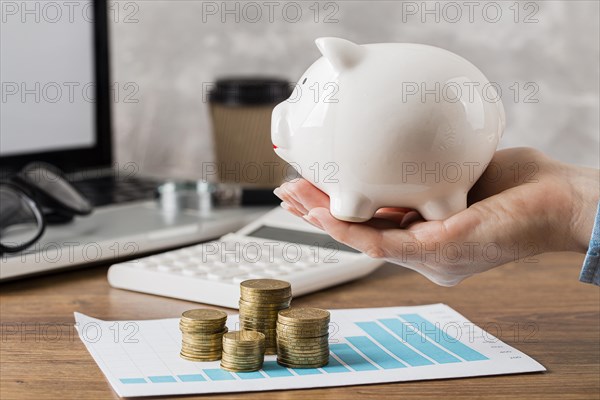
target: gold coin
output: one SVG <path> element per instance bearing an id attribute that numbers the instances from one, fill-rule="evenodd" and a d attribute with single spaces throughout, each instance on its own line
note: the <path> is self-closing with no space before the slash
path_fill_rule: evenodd
<path id="1" fill-rule="evenodd" d="M 320 348 L 310 349 L 292 349 L 294 350 L 286 349 L 281 347 L 277 347 L 277 351 L 278 355 L 286 356 L 287 355 L 303 357 L 313 356 L 325 354 L 329 354 L 329 348 L 324 348 L 318 349 Z"/>
<path id="2" fill-rule="evenodd" d="M 228 363 L 221 360 L 221 364 L 220 367 L 226 370 L 236 372 L 246 372 L 255 371 L 259 370 L 262 367 L 263 363 L 247 364 L 243 365 L 235 364 Z"/>
<path id="3" fill-rule="evenodd" d="M 329 322 L 330 318 L 330 314 L 329 311 L 316 308 L 300 307 L 294 307 L 279 312 L 278 321 L 284 324 L 300 324 L 321 323 L 325 321 Z"/>
<path id="4" fill-rule="evenodd" d="M 222 346 L 222 342 L 221 341 L 201 342 L 194 342 L 182 340 L 182 345 L 198 348 L 220 347 Z"/>
<path id="5" fill-rule="evenodd" d="M 254 355 L 246 357 L 235 357 L 228 354 L 222 354 L 222 360 L 227 363 L 231 364 L 244 365 L 252 365 L 258 363 L 262 363 L 264 359 L 263 354 Z"/>
<path id="6" fill-rule="evenodd" d="M 293 347 L 282 345 L 279 341 L 277 344 L 278 349 L 283 352 L 295 353 L 310 352 L 320 352 L 327 351 L 329 350 L 329 346 L 327 344 L 323 345 L 318 345 L 310 347 L 306 346 L 307 347 Z"/>
<path id="7" fill-rule="evenodd" d="M 222 343 L 222 341 L 209 341 L 211 342 L 203 341 L 190 341 L 182 340 L 182 344 L 187 346 L 196 347 L 221 347 Z"/>
<path id="8" fill-rule="evenodd" d="M 277 362 L 281 365 L 285 367 L 292 368 L 319 368 L 325 366 L 329 363 L 329 359 L 320 361 L 319 362 L 309 363 L 300 363 L 290 362 L 284 361 L 277 359 Z"/>
<path id="9" fill-rule="evenodd" d="M 232 372 L 252 372 L 260 370 L 262 368 L 262 364 L 253 367 L 247 368 L 239 368 L 234 366 L 224 365 L 222 363 L 220 367 L 224 370 Z"/>
<path id="10" fill-rule="evenodd" d="M 210 350 L 214 351 L 221 350 L 223 346 L 219 343 L 217 343 L 209 345 L 197 345 L 185 343 L 182 343 L 182 347 L 185 348 L 192 349 L 198 351 L 210 351 Z"/>
<path id="11" fill-rule="evenodd" d="M 240 310 L 240 317 L 239 321 L 245 321 L 257 323 L 263 323 L 273 325 L 271 326 L 276 327 L 277 320 L 277 316 L 274 314 L 269 314 L 258 312 L 249 312 L 245 310 Z"/>
<path id="12" fill-rule="evenodd" d="M 189 310 L 182 313 L 182 318 L 189 320 L 206 322 L 207 323 L 215 323 L 218 321 L 224 321 L 227 317 L 227 313 L 219 310 L 211 309 L 192 309 L 194 310 Z"/>
<path id="13" fill-rule="evenodd" d="M 181 349 L 180 353 L 190 357 L 202 359 L 215 359 L 213 358 L 220 359 L 222 355 L 222 353 L 220 352 L 214 352 L 210 353 L 200 352 L 195 352 L 184 349 Z"/>
<path id="14" fill-rule="evenodd" d="M 194 327 L 198 329 L 213 329 L 221 327 L 220 328 L 222 329 L 225 325 L 226 320 L 224 320 L 217 322 L 213 322 L 213 321 L 206 323 L 202 321 L 188 320 L 182 318 L 179 322 L 180 327 L 181 326 L 188 327 Z"/>
<path id="15" fill-rule="evenodd" d="M 264 334 L 255 331 L 246 330 L 234 331 L 223 334 L 223 343 L 230 342 L 237 343 L 241 345 L 247 344 L 258 343 L 265 340 Z"/>
<path id="16" fill-rule="evenodd" d="M 216 355 L 209 357 L 202 357 L 191 355 L 191 356 L 184 352 L 180 352 L 180 357 L 189 361 L 216 361 L 220 359 L 221 359 L 221 354 Z"/>
<path id="17" fill-rule="evenodd" d="M 277 358 L 289 362 L 315 362 L 320 361 L 329 357 L 329 353 L 318 353 L 320 354 L 299 355 L 277 354 Z"/>
<path id="18" fill-rule="evenodd" d="M 328 364 L 330 359 L 320 359 L 318 360 L 295 361 L 291 360 L 277 360 L 278 364 L 283 364 L 291 366 L 293 368 L 307 368 L 311 367 L 314 368 L 318 368 Z"/>
<path id="19" fill-rule="evenodd" d="M 278 354 L 305 355 L 312 355 L 325 353 L 329 353 L 329 347 L 320 348 L 316 347 L 317 348 L 294 349 L 290 349 L 278 345 L 277 348 Z"/>
<path id="20" fill-rule="evenodd" d="M 221 357 L 221 361 L 225 364 L 230 365 L 235 365 L 239 367 L 261 364 L 263 363 L 263 357 L 261 353 L 260 357 L 252 357 L 244 359 L 228 357 L 224 356 Z"/>
<path id="21" fill-rule="evenodd" d="M 263 350 L 267 347 L 266 346 L 264 342 L 259 345 L 249 346 L 241 346 L 229 344 L 224 344 L 222 348 L 225 351 L 229 353 L 244 352 L 258 352 Z"/>
<path id="22" fill-rule="evenodd" d="M 240 314 L 244 315 L 245 314 L 249 315 L 253 317 L 264 318 L 268 317 L 271 319 L 277 320 L 279 311 L 280 311 L 285 309 L 289 307 L 276 307 L 271 309 L 267 308 L 263 308 L 253 307 L 247 306 L 240 303 L 238 307 Z"/>
<path id="23" fill-rule="evenodd" d="M 238 300 L 243 304 L 252 307 L 273 308 L 277 307 L 282 308 L 287 308 L 291 303 L 291 297 L 286 297 L 284 298 L 280 297 L 276 298 L 264 297 L 251 297 L 243 296 Z"/>
<path id="24" fill-rule="evenodd" d="M 200 328 L 207 328 L 220 326 L 224 326 L 226 322 L 226 319 L 218 320 L 207 320 L 209 321 L 200 320 L 186 319 L 188 318 L 181 317 L 179 321 L 180 325 L 183 325 L 196 326 Z"/>
<path id="25" fill-rule="evenodd" d="M 288 306 L 291 302 L 291 297 L 286 296 L 284 297 L 279 297 L 251 296 L 241 296 L 239 299 L 240 302 L 243 302 L 247 305 L 261 307 L 273 307 L 277 306 L 282 307 Z"/>
<path id="26" fill-rule="evenodd" d="M 265 323 L 242 320 L 241 322 L 240 320 L 240 326 L 241 330 L 249 330 L 268 331 L 274 334 L 277 332 L 276 328 L 274 324 L 270 325 Z"/>
<path id="27" fill-rule="evenodd" d="M 329 346 L 328 342 L 303 343 L 285 342 L 281 340 L 277 340 L 277 345 L 283 348 L 288 349 L 296 349 L 300 350 L 307 349 L 305 350 L 316 348 L 325 348 Z"/>
<path id="28" fill-rule="evenodd" d="M 313 338 L 317 338 L 325 336 L 329 336 L 329 330 L 323 328 L 317 329 L 310 327 L 298 329 L 294 328 L 283 328 L 278 324 L 276 329 L 277 333 L 277 336 L 283 338 L 283 339 L 287 338 L 291 339 L 298 338 L 307 338 L 305 339 Z"/>
<path id="29" fill-rule="evenodd" d="M 262 355 L 258 356 L 241 359 L 243 358 L 234 358 L 225 356 L 221 357 L 222 363 L 232 366 L 251 366 L 259 364 L 262 364 L 264 359 Z"/>
<path id="30" fill-rule="evenodd" d="M 265 319 L 252 318 L 247 316 L 241 316 L 239 322 L 242 323 L 253 324 L 258 326 L 262 325 L 267 327 L 272 330 L 275 330 L 277 325 L 275 319 L 271 320 Z"/>
<path id="31" fill-rule="evenodd" d="M 310 337 L 294 336 L 278 335 L 278 339 L 283 342 L 290 343 L 294 343 L 300 345 L 320 343 L 328 343 L 329 339 L 329 334 L 324 334 L 326 335 Z M 277 331 L 278 334 L 281 332 Z"/>
<path id="32" fill-rule="evenodd" d="M 211 335 L 226 332 L 227 328 L 224 324 L 217 326 L 203 326 L 183 324 L 180 323 L 179 326 L 180 330 L 184 333 L 203 335 Z"/>
<path id="33" fill-rule="evenodd" d="M 182 337 L 191 337 L 195 338 L 199 340 L 205 340 L 218 339 L 224 334 L 228 332 L 228 331 L 227 327 L 217 332 L 208 333 L 204 332 L 190 331 L 185 330 L 181 332 L 183 333 Z"/>
<path id="34" fill-rule="evenodd" d="M 275 313 L 281 310 L 289 307 L 291 301 L 281 301 L 269 303 L 265 302 L 251 302 L 241 298 L 238 302 L 239 307 L 245 309 L 249 310 L 253 310 L 271 313 Z"/>
<path id="35" fill-rule="evenodd" d="M 263 362 L 263 355 L 254 356 L 245 358 L 231 357 L 232 356 L 222 355 L 222 359 L 224 363 L 232 365 L 244 366 L 247 365 L 254 365 L 259 364 Z"/>
<path id="36" fill-rule="evenodd" d="M 241 291 L 246 292 L 263 292 L 267 291 L 272 292 L 281 291 L 279 292 L 291 291 L 291 284 L 285 281 L 272 279 L 252 279 L 241 282 L 240 287 Z"/>
<path id="37" fill-rule="evenodd" d="M 259 350 L 249 351 L 243 351 L 238 349 L 236 350 L 230 349 L 226 351 L 225 350 L 221 353 L 223 353 L 223 357 L 227 357 L 235 359 L 240 359 L 252 357 L 259 357 L 263 355 L 264 355 L 265 349 L 263 348 Z"/>

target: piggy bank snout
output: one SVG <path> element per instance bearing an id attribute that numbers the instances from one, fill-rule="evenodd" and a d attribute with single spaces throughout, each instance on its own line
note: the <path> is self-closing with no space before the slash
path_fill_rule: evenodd
<path id="1" fill-rule="evenodd" d="M 271 136 L 272 142 L 275 148 L 279 148 L 284 149 L 289 148 L 289 145 L 291 133 L 291 128 L 287 114 L 287 109 L 283 103 L 276 106 L 273 111 L 272 116 Z"/>

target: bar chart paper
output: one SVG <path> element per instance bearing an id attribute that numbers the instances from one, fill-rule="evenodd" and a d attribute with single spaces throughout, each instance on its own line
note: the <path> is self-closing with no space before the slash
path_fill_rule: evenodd
<path id="1" fill-rule="evenodd" d="M 190 362 L 179 357 L 181 334 L 178 325 L 178 318 L 155 320 L 125 321 L 104 321 L 75 312 L 76 328 L 81 339 L 117 394 L 122 397 L 276 390 L 380 383 L 545 371 L 544 367 L 533 359 L 483 330 L 446 305 L 436 304 L 422 306 L 331 310 L 330 337 L 330 363 L 322 368 L 298 369 L 285 368 L 276 363 L 276 356 L 266 356 L 263 368 L 259 372 L 233 373 L 219 369 L 219 362 Z M 226 323 L 230 330 L 239 330 L 238 315 L 230 315 Z"/>

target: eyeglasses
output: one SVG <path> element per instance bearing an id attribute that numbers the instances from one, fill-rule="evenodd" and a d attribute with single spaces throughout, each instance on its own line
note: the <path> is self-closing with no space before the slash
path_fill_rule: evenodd
<path id="1" fill-rule="evenodd" d="M 36 162 L 27 165 L 21 171 L 5 181 L 0 182 L 0 253 L 12 253 L 24 250 L 34 244 L 43 234 L 47 224 L 69 223 L 76 215 L 89 215 L 93 210 L 91 203 L 68 182 L 60 170 L 53 166 L 45 163 Z"/>

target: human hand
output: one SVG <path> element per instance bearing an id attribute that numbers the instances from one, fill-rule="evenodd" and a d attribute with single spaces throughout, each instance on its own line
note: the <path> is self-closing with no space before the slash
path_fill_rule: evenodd
<path id="1" fill-rule="evenodd" d="M 380 209 L 372 220 L 362 223 L 351 223 L 335 219 L 329 212 L 329 197 L 304 179 L 285 183 L 274 191 L 283 201 L 282 207 L 323 230 L 338 241 L 348 245 L 374 258 L 380 258 L 415 270 L 439 285 L 452 286 L 472 275 L 512 261 L 533 262 L 536 254 L 552 251 L 574 251 L 586 253 L 592 230 L 599 196 L 599 170 L 568 165 L 555 160 L 532 148 L 513 148 L 498 151 L 486 171 L 469 193 L 467 209 L 443 221 L 424 221 L 416 211 L 403 208 Z"/>

